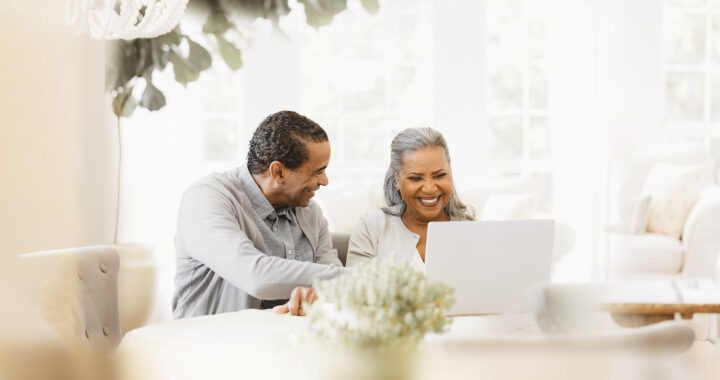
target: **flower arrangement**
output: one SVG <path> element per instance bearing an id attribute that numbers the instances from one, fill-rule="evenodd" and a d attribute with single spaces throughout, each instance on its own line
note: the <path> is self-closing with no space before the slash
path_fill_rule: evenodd
<path id="1" fill-rule="evenodd" d="M 325 281 L 317 281 L 314 287 L 319 298 L 313 305 L 305 305 L 310 322 L 310 334 L 327 344 L 338 345 L 343 348 L 384 350 L 382 349 L 413 349 L 427 332 L 440 333 L 445 332 L 451 321 L 444 313 L 454 302 L 453 289 L 441 282 L 429 280 L 410 261 L 377 260 L 355 268 L 352 274 Z"/>

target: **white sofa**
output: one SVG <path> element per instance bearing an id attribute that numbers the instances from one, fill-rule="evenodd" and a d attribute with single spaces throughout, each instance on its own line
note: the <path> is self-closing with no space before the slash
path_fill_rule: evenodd
<path id="1" fill-rule="evenodd" d="M 610 279 L 655 279 L 683 277 L 716 279 L 717 273 L 716 261 L 720 252 L 720 189 L 714 185 L 713 173 L 715 166 L 710 158 L 702 150 L 677 153 L 643 155 L 627 162 L 624 182 L 620 186 L 617 203 L 620 219 L 606 228 L 609 235 Z M 682 231 L 679 237 L 659 231 L 647 232 L 649 226 L 647 210 L 643 210 L 638 200 L 644 197 L 651 201 L 647 182 L 653 169 L 661 165 L 678 168 L 697 168 L 703 179 L 696 185 L 699 190 L 698 194 L 692 197 L 693 204 L 678 232 Z"/>

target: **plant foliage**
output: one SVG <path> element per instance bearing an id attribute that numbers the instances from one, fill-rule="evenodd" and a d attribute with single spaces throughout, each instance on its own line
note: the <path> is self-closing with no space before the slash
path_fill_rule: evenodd
<path id="1" fill-rule="evenodd" d="M 119 117 L 131 115 L 137 106 L 153 111 L 163 108 L 167 104 L 163 92 L 153 84 L 153 74 L 165 70 L 169 64 L 172 66 L 175 80 L 185 86 L 189 83 L 198 80 L 201 73 L 213 66 L 213 56 L 220 57 L 231 70 L 239 70 L 243 65 L 241 48 L 228 37 L 229 33 L 241 34 L 233 20 L 240 16 L 253 18 L 260 17 L 270 20 L 276 26 L 280 17 L 291 12 L 287 0 L 191 0 L 188 11 L 198 11 L 208 13 L 202 28 L 202 39 L 194 39 L 183 33 L 180 25 L 167 34 L 152 39 L 118 40 L 109 45 L 106 69 L 106 90 L 112 94 L 113 112 Z M 333 20 L 334 16 L 346 9 L 348 0 L 296 0 L 305 7 L 306 24 L 316 27 L 327 25 Z M 375 13 L 379 9 L 378 0 L 361 0 L 363 7 L 370 13 Z"/>

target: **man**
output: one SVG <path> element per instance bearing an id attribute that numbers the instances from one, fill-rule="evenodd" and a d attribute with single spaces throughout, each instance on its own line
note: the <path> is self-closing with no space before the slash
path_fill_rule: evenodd
<path id="1" fill-rule="evenodd" d="M 325 172 L 330 156 L 330 147 L 326 132 L 310 119 L 291 111 L 282 111 L 269 116 L 259 125 L 250 142 L 246 165 L 220 174 L 209 175 L 192 184 L 182 198 L 178 219 L 176 242 L 177 252 L 176 290 L 173 299 L 173 315 L 178 318 L 234 311 L 249 308 L 274 308 L 276 312 L 302 314 L 301 303 L 314 301 L 315 295 L 309 287 L 314 279 L 326 279 L 345 273 L 332 244 L 326 221 L 317 205 L 311 199 L 319 187 L 329 184 Z"/>

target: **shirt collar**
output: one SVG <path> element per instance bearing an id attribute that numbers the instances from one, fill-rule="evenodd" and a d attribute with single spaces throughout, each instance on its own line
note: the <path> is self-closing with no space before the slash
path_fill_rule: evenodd
<path id="1" fill-rule="evenodd" d="M 246 164 L 242 164 L 238 170 L 239 177 L 245 191 L 245 192 L 252 204 L 253 209 L 264 219 L 271 215 L 275 216 L 275 210 L 270 203 L 250 173 Z"/>

